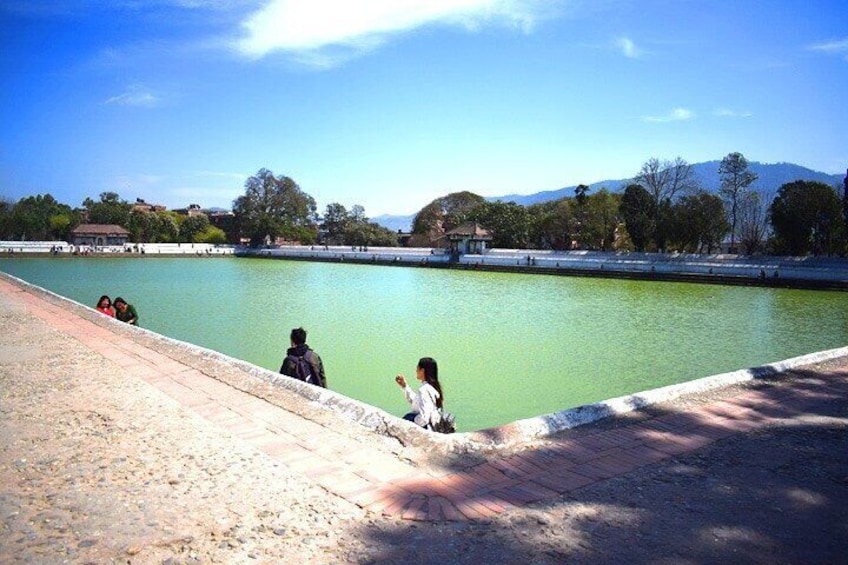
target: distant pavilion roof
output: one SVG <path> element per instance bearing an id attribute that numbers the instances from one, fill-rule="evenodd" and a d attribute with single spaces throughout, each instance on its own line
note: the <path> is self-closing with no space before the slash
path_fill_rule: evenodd
<path id="1" fill-rule="evenodd" d="M 71 235 L 94 235 L 117 236 L 126 236 L 131 235 L 129 231 L 122 227 L 117 225 L 101 224 L 81 224 L 71 231 Z"/>
<path id="2" fill-rule="evenodd" d="M 492 236 L 490 231 L 483 228 L 475 222 L 467 222 L 447 232 L 445 235 L 452 239 L 461 238 L 471 238 L 477 240 L 491 240 Z"/>

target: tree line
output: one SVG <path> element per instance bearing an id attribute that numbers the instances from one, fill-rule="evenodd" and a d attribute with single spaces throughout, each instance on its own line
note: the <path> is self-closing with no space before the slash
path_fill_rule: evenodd
<path id="1" fill-rule="evenodd" d="M 319 215 L 314 198 L 302 190 L 293 179 L 284 175 L 276 176 L 269 170 L 264 168 L 245 182 L 245 193 L 234 201 L 233 207 L 235 232 L 243 239 L 249 240 L 251 246 L 272 244 L 282 239 L 307 245 L 318 243 L 337 245 L 366 246 L 398 246 L 397 233 L 369 220 L 362 205 L 354 205 L 349 211 L 342 204 L 334 202 L 327 206 L 323 218 Z"/>
<path id="2" fill-rule="evenodd" d="M 217 225 L 212 225 L 207 214 L 183 214 L 166 210 L 150 210 L 124 200 L 115 192 L 100 193 L 98 201 L 87 197 L 78 209 L 59 202 L 50 194 L 25 197 L 14 203 L 0 199 L 0 240 L 71 241 L 71 230 L 82 224 L 104 224 L 121 226 L 130 232 L 130 241 L 138 243 L 173 243 L 182 242 L 222 244 L 249 241 L 252 246 L 274 243 L 283 240 L 309 244 L 318 242 L 345 245 L 359 245 L 398 246 L 397 234 L 368 220 L 362 206 L 354 205 L 349 211 L 339 203 L 328 204 L 323 220 L 318 214 L 315 200 L 287 176 L 276 176 L 269 170 L 263 168 L 244 182 L 245 193 L 233 201 L 233 216 L 223 216 Z"/>
<path id="3" fill-rule="evenodd" d="M 130 231 L 130 240 L 139 243 L 172 243 L 183 242 L 206 243 L 227 243 L 227 236 L 223 230 L 210 224 L 209 218 L 205 214 L 191 215 L 180 214 L 173 211 L 153 211 L 141 209 L 122 199 L 116 192 L 103 192 L 97 201 L 90 198 L 84 200 L 82 207 L 73 208 L 67 204 L 58 202 L 51 194 L 24 197 L 14 204 L 0 199 L 0 239 L 6 240 L 55 241 L 71 241 L 71 231 L 81 224 L 103 224 L 120 226 Z"/>
<path id="4" fill-rule="evenodd" d="M 649 159 L 620 194 L 603 188 L 591 195 L 587 185 L 576 186 L 574 196 L 524 207 L 513 202 L 489 201 L 471 192 L 458 192 L 436 199 L 417 213 L 414 219 L 411 246 L 429 246 L 463 223 L 472 221 L 493 232 L 492 247 L 526 249 L 633 251 L 675 251 L 710 254 L 728 246 L 732 252 L 748 254 L 765 253 L 780 255 L 844 255 L 848 250 L 848 176 L 841 197 L 837 188 L 819 182 L 799 180 L 779 187 L 773 197 L 750 187 L 757 178 L 742 153 L 728 153 L 719 166 L 720 188 L 716 195 L 699 186 L 690 164 L 680 157 L 673 160 Z"/>
<path id="5" fill-rule="evenodd" d="M 437 198 L 415 214 L 409 245 L 423 247 L 443 246 L 445 233 L 467 222 L 475 222 L 493 234 L 492 248 L 569 250 L 717 252 L 726 243 L 733 252 L 790 255 L 844 255 L 848 250 L 848 175 L 841 196 L 837 188 L 818 182 L 800 180 L 780 186 L 773 196 L 750 188 L 757 178 L 742 153 L 729 153 L 719 166 L 720 188 L 717 195 L 706 191 L 695 180 L 692 166 L 680 157 L 673 160 L 648 159 L 622 192 L 615 193 L 603 188 L 592 194 L 588 185 L 577 186 L 574 196 L 524 207 L 513 202 L 490 201 L 466 190 Z M 338 202 L 330 203 L 321 216 L 314 198 L 302 190 L 294 180 L 264 168 L 246 180 L 243 194 L 233 202 L 233 215 L 213 226 L 205 214 L 189 215 L 140 209 L 112 192 L 101 193 L 98 202 L 86 197 L 81 209 L 57 202 L 50 194 L 26 197 L 13 204 L 0 199 L 0 240 L 70 240 L 70 231 L 81 223 L 112 224 L 127 228 L 132 242 L 250 243 L 254 247 L 283 241 L 358 246 L 398 246 L 398 234 L 369 220 L 363 207 L 355 204 L 350 210 Z"/>

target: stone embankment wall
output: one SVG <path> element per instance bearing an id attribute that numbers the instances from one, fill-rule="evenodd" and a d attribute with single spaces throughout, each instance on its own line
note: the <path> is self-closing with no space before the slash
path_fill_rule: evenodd
<path id="1" fill-rule="evenodd" d="M 485 253 L 454 256 L 442 249 L 344 246 L 290 246 L 256 249 L 221 245 L 189 243 L 150 243 L 100 247 L 74 246 L 62 241 L 0 241 L 0 254 L 101 256 L 119 254 L 123 256 L 226 256 L 259 257 L 285 259 L 451 268 L 652 280 L 671 280 L 707 283 L 848 290 L 848 259 L 829 257 L 795 257 L 643 253 L 579 251 L 514 250 L 494 249 Z"/>
<path id="2" fill-rule="evenodd" d="M 288 246 L 262 249 L 236 248 L 236 255 L 285 259 L 366 263 L 524 272 L 535 273 L 715 283 L 814 288 L 848 289 L 848 259 L 821 257 L 793 257 L 640 253 L 611 253 L 587 251 L 491 250 L 482 255 L 473 254 L 453 256 L 440 249 L 420 248 L 379 248 L 328 246 Z"/>

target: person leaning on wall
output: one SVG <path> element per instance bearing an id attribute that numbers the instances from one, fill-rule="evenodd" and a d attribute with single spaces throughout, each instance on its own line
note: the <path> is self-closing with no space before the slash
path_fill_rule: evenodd
<path id="1" fill-rule="evenodd" d="M 115 317 L 119 320 L 132 325 L 138 325 L 138 315 L 135 307 L 128 303 L 121 297 L 117 297 L 114 302 L 114 304 L 116 311 Z"/>
<path id="2" fill-rule="evenodd" d="M 117 315 L 115 309 L 112 305 L 111 299 L 108 295 L 104 295 L 100 297 L 100 298 L 95 309 L 99 312 L 113 318 Z"/>

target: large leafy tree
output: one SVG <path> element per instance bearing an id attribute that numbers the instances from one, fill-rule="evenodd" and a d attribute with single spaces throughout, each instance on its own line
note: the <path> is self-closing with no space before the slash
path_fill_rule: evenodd
<path id="1" fill-rule="evenodd" d="M 179 237 L 179 225 L 177 219 L 177 215 L 171 211 L 160 211 L 155 213 L 158 219 L 158 223 L 156 227 L 156 241 L 164 243 L 174 243 L 178 241 Z"/>
<path id="2" fill-rule="evenodd" d="M 50 194 L 44 196 L 40 195 L 23 198 L 13 207 L 11 214 L 11 223 L 13 239 L 28 240 L 49 240 L 49 218 L 56 202 Z"/>
<path id="3" fill-rule="evenodd" d="M 361 246 L 371 246 L 394 247 L 398 245 L 397 237 L 396 233 L 374 222 L 362 221 L 350 223 L 347 227 L 344 234 L 344 241 L 346 245 Z"/>
<path id="4" fill-rule="evenodd" d="M 245 182 L 245 194 L 237 198 L 233 204 L 233 211 L 238 225 L 242 234 L 250 239 L 251 245 L 257 246 L 268 240 L 272 242 L 281 236 L 308 242 L 315 241 L 315 225 L 317 205 L 312 197 L 301 190 L 295 181 L 286 176 L 275 177 L 271 170 L 263 168 Z"/>
<path id="5" fill-rule="evenodd" d="M 0 198 L 0 240 L 9 240 L 14 239 L 12 235 L 11 214 L 14 204 L 4 198 Z"/>
<path id="6" fill-rule="evenodd" d="M 133 205 L 121 199 L 117 193 L 113 192 L 104 192 L 99 195 L 100 201 L 95 201 L 90 198 L 86 198 L 83 204 L 86 211 L 88 223 L 127 226 Z"/>
<path id="7" fill-rule="evenodd" d="M 221 229 L 213 225 L 209 225 L 201 232 L 197 233 L 194 237 L 194 242 L 198 243 L 219 244 L 224 244 L 227 240 L 227 234 Z"/>
<path id="8" fill-rule="evenodd" d="M 572 239 L 571 235 L 573 226 L 573 207 L 571 199 L 564 198 L 559 200 L 533 204 L 527 208 L 530 242 L 536 247 L 544 249 L 567 250 L 571 248 Z"/>
<path id="9" fill-rule="evenodd" d="M 695 194 L 683 196 L 673 207 L 675 227 L 673 240 L 686 250 L 692 252 L 704 252 L 711 253 L 714 249 L 719 247 L 729 228 L 723 202 L 719 196 L 704 191 L 700 191 Z"/>
<path id="10" fill-rule="evenodd" d="M 72 211 L 67 205 L 60 205 L 64 210 L 51 216 L 49 221 L 50 227 L 50 232 L 52 239 L 65 241 L 69 241 L 72 228 L 79 224 L 79 213 Z"/>
<path id="11" fill-rule="evenodd" d="M 739 208 L 749 187 L 757 178 L 756 174 L 748 170 L 749 164 L 746 158 L 740 152 L 733 152 L 723 158 L 718 170 L 720 178 L 720 187 L 719 192 L 727 204 L 727 211 L 730 218 L 730 245 L 731 251 L 735 250 L 736 239 L 739 216 Z"/>
<path id="12" fill-rule="evenodd" d="M 398 245 L 396 233 L 374 222 L 370 222 L 365 213 L 365 209 L 360 205 L 354 205 L 349 212 L 342 204 L 333 203 L 327 206 L 324 221 L 328 239 L 335 243 L 358 246 L 386 246 L 393 247 Z"/>
<path id="13" fill-rule="evenodd" d="M 208 217 L 204 214 L 196 214 L 181 218 L 179 222 L 179 240 L 182 242 L 195 242 L 199 243 L 199 235 L 202 234 L 209 228 L 210 224 Z"/>
<path id="14" fill-rule="evenodd" d="M 349 214 L 350 220 L 355 223 L 368 223 L 368 218 L 366 215 L 364 207 L 360 205 L 356 204 L 351 207 Z"/>
<path id="15" fill-rule="evenodd" d="M 24 197 L 8 210 L 8 235 L 11 239 L 32 240 L 67 240 L 72 222 L 76 223 L 78 215 L 73 212 L 68 205 L 59 203 L 51 194 Z"/>
<path id="16" fill-rule="evenodd" d="M 324 226 L 327 232 L 328 241 L 334 243 L 344 243 L 344 232 L 350 220 L 350 216 L 345 206 L 339 203 L 332 203 L 326 206 L 324 217 Z"/>
<path id="17" fill-rule="evenodd" d="M 845 227 L 839 197 L 835 189 L 820 182 L 799 180 L 781 186 L 769 210 L 769 215 L 775 238 L 775 251 L 782 254 L 798 255 L 815 254 L 831 254 L 839 251 L 841 236 Z"/>
<path id="18" fill-rule="evenodd" d="M 639 184 L 630 184 L 625 189 L 621 202 L 620 212 L 625 224 L 630 240 L 637 251 L 645 251 L 649 242 L 653 239 L 656 225 L 657 203 L 649 191 Z"/>
<path id="19" fill-rule="evenodd" d="M 468 214 L 479 205 L 486 201 L 483 197 L 467 191 L 452 193 L 434 200 L 418 212 L 413 220 L 412 233 L 417 236 L 432 239 L 439 237 L 462 223 L 468 218 Z"/>
<path id="20" fill-rule="evenodd" d="M 473 209 L 469 214 L 468 219 L 477 222 L 483 227 L 491 231 L 493 236 L 492 247 L 515 249 L 521 249 L 529 247 L 529 239 L 530 217 L 526 208 L 514 202 L 484 202 Z"/>
<path id="21" fill-rule="evenodd" d="M 583 247 L 590 249 L 599 249 L 605 252 L 613 247 L 616 229 L 620 221 L 620 212 L 621 196 L 610 193 L 607 189 L 603 188 L 597 193 L 586 198 L 583 208 L 581 242 Z"/>
<path id="22" fill-rule="evenodd" d="M 130 233 L 130 239 L 135 242 L 140 243 L 147 243 L 156 242 L 160 223 L 158 215 L 154 212 L 138 210 L 134 210 L 130 213 L 126 228 Z"/>
<path id="23" fill-rule="evenodd" d="M 154 212 L 150 211 L 132 210 L 126 228 L 130 233 L 130 239 L 135 242 L 142 243 L 174 243 L 182 241 L 187 242 L 194 240 L 182 237 L 181 223 L 184 221 L 183 217 L 172 211 L 162 211 Z M 208 226 L 208 221 L 204 224 Z"/>

